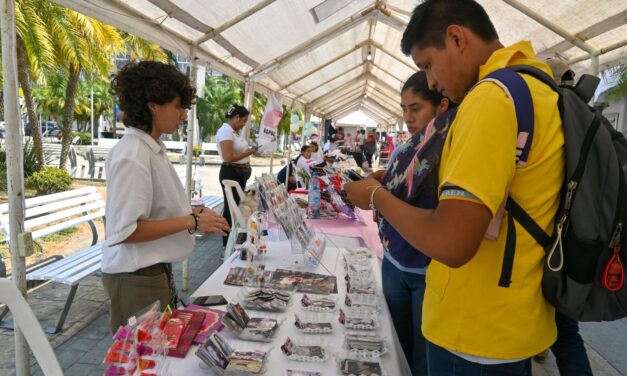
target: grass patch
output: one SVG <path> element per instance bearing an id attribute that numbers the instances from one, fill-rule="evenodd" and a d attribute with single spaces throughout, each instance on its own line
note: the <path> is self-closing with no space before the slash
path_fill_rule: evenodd
<path id="1" fill-rule="evenodd" d="M 42 237 L 41 240 L 44 241 L 48 242 L 57 241 L 61 240 L 67 236 L 72 234 L 79 230 L 76 226 L 61 230 L 52 234 Z"/>

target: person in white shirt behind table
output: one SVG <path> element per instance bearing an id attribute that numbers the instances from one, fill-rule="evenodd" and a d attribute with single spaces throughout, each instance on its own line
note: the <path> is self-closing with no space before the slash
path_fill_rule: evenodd
<path id="1" fill-rule="evenodd" d="M 224 198 L 224 215 L 230 227 L 232 224 L 232 219 L 230 215 L 228 202 L 226 198 L 225 187 L 222 180 L 232 180 L 237 181 L 243 191 L 252 172 L 250 165 L 250 156 L 255 152 L 256 148 L 249 147 L 248 142 L 240 132 L 247 122 L 249 115 L 249 111 L 245 107 L 238 105 L 233 105 L 226 114 L 227 122 L 222 125 L 219 129 L 216 136 L 218 152 L 223 161 L 219 174 L 219 178 Z M 228 238 L 228 234 L 223 237 L 223 245 L 226 246 Z M 239 196 L 234 193 L 235 204 L 239 204 Z"/>
<path id="2" fill-rule="evenodd" d="M 102 281 L 104 289 L 110 300 L 110 326 L 114 332 L 138 311 L 158 300 L 163 310 L 169 304 L 175 309 L 178 300 L 172 274 L 172 263 L 184 260 L 191 254 L 194 245 L 193 232 L 227 234 L 230 229 L 225 219 L 206 208 L 192 208 L 177 174 L 167 156 L 165 146 L 160 140 L 161 134 L 173 134 L 187 118 L 187 110 L 195 100 L 195 91 L 188 78 L 173 66 L 151 61 L 130 63 L 123 67 L 113 79 L 110 92 L 119 98 L 121 108 L 124 112 L 125 135 L 112 150 L 107 160 L 106 241 L 103 247 L 102 266 Z"/>

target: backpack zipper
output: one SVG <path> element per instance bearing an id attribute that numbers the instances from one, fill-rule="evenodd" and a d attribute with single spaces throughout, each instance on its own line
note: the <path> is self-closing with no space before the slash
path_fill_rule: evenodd
<path id="1" fill-rule="evenodd" d="M 622 224 L 623 223 L 619 222 L 616 227 L 616 229 L 612 237 L 612 239 L 610 245 L 610 249 L 614 249 L 615 247 L 620 246 L 620 242 L 622 229 Z"/>

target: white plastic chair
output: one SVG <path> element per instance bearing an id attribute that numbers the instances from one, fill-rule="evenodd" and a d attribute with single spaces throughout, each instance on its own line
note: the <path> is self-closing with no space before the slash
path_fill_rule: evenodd
<path id="1" fill-rule="evenodd" d="M 41 327 L 25 299 L 11 280 L 4 278 L 0 278 L 0 301 L 7 305 L 12 313 L 13 319 L 19 327 L 31 349 L 44 375 L 51 376 L 64 376 L 56 356 Z"/>
<path id="2" fill-rule="evenodd" d="M 240 228 L 244 228 L 244 232 L 245 231 L 247 224 L 245 219 L 238 206 L 235 201 L 233 193 L 233 188 L 235 189 L 239 197 L 239 202 L 243 201 L 245 197 L 245 194 L 240 186 L 236 181 L 230 180 L 223 180 L 222 183 L 224 184 L 226 197 L 227 198 L 232 222 L 232 227 L 235 227 L 236 223 L 240 225 Z"/>

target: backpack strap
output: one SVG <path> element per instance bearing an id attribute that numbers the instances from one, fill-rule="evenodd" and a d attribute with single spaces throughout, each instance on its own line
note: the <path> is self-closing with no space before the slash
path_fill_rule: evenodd
<path id="1" fill-rule="evenodd" d="M 527 161 L 533 137 L 534 127 L 534 109 L 531 94 L 527 85 L 523 78 L 513 70 L 507 68 L 503 68 L 489 74 L 479 82 L 489 81 L 496 84 L 504 90 L 508 97 L 512 100 L 515 110 L 518 126 L 518 131 L 516 160 L 517 164 L 524 166 Z"/>
<path id="2" fill-rule="evenodd" d="M 534 109 L 531 94 L 528 86 L 522 77 L 512 69 L 504 68 L 488 74 L 480 83 L 486 81 L 493 82 L 503 89 L 514 105 L 518 128 L 516 159 L 517 164 L 521 166 L 525 165 L 527 161 L 533 138 L 534 120 Z M 526 214 L 523 209 L 508 196 L 506 205 L 508 218 L 508 223 L 505 249 L 500 277 L 498 285 L 502 287 L 509 287 L 511 283 L 511 278 L 516 247 L 516 237 L 514 221 L 515 216 L 514 212 Z"/>

